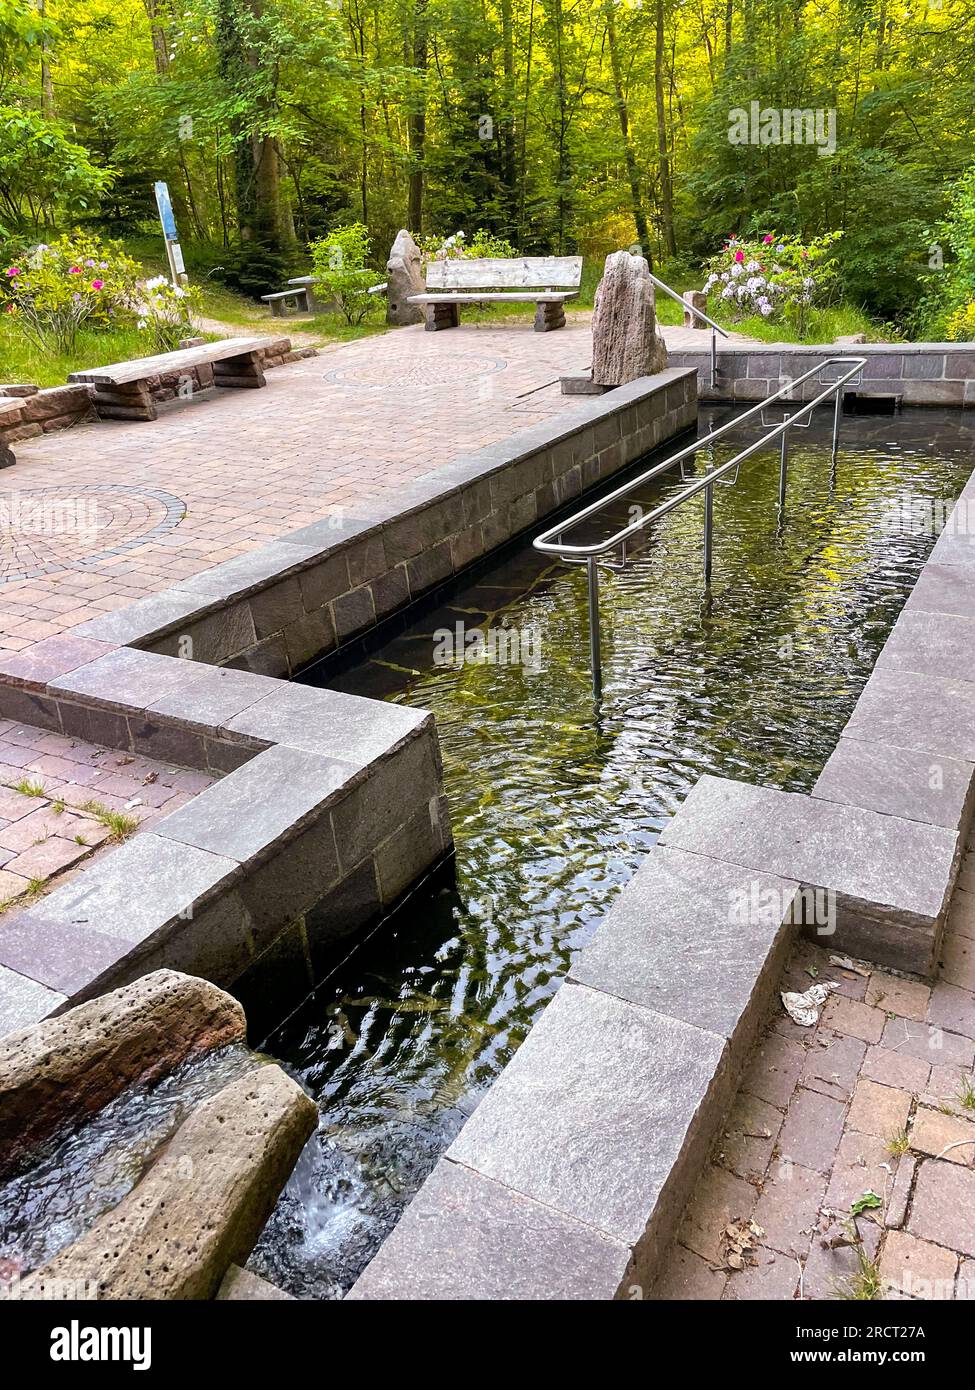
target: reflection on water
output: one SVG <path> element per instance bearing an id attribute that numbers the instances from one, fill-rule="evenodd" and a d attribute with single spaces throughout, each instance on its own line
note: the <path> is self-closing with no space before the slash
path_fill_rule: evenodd
<path id="1" fill-rule="evenodd" d="M 744 467 L 736 486 L 716 488 L 714 570 L 710 601 L 704 602 L 700 578 L 703 509 L 699 499 L 667 517 L 623 574 L 603 574 L 604 700 L 595 719 L 589 685 L 584 571 L 549 564 L 529 548 L 503 560 L 330 685 L 435 711 L 456 841 L 456 881 L 435 881 L 346 959 L 266 1042 L 320 1102 L 322 1120 L 259 1246 L 259 1268 L 300 1295 L 336 1297 L 360 1272 L 436 1160 L 523 1038 L 568 966 L 693 783 L 704 771 L 793 790 L 809 790 L 835 742 L 934 539 L 922 521 L 958 495 L 971 467 L 973 430 L 956 413 L 916 411 L 891 420 L 845 419 L 839 464 L 831 477 L 828 423 L 792 433 L 787 517 L 777 522 L 778 449 Z M 435 632 L 460 622 L 532 630 L 537 659 L 526 665 L 434 665 Z M 655 503 L 681 484 L 672 477 L 633 500 Z M 614 531 L 628 516 L 625 505 L 610 520 Z M 734 451 L 722 441 L 717 464 Z"/>

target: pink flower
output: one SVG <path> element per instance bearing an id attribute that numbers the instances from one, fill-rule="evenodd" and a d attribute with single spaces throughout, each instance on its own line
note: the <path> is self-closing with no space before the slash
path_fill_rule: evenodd
<path id="1" fill-rule="evenodd" d="M 103 280 L 94 280 L 91 284 L 92 289 L 99 290 L 103 288 L 104 284 Z"/>
<path id="2" fill-rule="evenodd" d="M 73 266 L 69 268 L 69 274 L 81 274 L 81 268 L 77 266 Z"/>
<path id="3" fill-rule="evenodd" d="M 774 238 L 771 234 L 767 234 L 767 235 L 763 237 L 763 244 L 771 244 Z"/>
<path id="4" fill-rule="evenodd" d="M 745 258 L 744 255 L 744 251 L 738 250 L 735 254 L 735 261 L 739 263 L 743 262 Z"/>
<path id="5" fill-rule="evenodd" d="M 21 269 L 15 266 L 12 266 L 7 269 L 6 273 L 8 277 L 15 277 L 21 274 Z"/>

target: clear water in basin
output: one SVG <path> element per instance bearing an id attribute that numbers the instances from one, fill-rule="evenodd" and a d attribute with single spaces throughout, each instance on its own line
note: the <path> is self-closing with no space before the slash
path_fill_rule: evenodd
<path id="1" fill-rule="evenodd" d="M 526 1034 L 566 970 L 694 782 L 705 771 L 791 790 L 809 790 L 832 749 L 942 523 L 972 468 L 975 430 L 959 412 L 913 411 L 897 417 L 844 419 L 838 467 L 830 469 L 828 411 L 818 423 L 792 433 L 787 514 L 777 518 L 778 448 L 744 466 L 736 486 L 716 488 L 713 583 L 706 601 L 701 582 L 702 503 L 698 499 L 666 517 L 623 573 L 602 575 L 604 699 L 594 715 L 588 666 L 585 575 L 581 569 L 549 564 L 527 545 L 499 561 L 350 670 L 316 676 L 322 684 L 435 711 L 456 843 L 455 875 L 434 879 L 373 935 L 350 951 L 323 983 L 264 1043 L 309 1088 L 321 1107 L 321 1121 L 261 1241 L 258 1266 L 301 1296 L 339 1297 L 368 1262 L 421 1182 Z M 528 634 L 533 663 L 437 665 L 435 633 L 461 622 Z M 672 494 L 681 481 L 670 474 L 630 500 L 650 505 Z M 614 512 L 612 530 L 626 519 L 628 503 Z M 717 464 L 732 455 L 732 442 L 716 451 Z"/>

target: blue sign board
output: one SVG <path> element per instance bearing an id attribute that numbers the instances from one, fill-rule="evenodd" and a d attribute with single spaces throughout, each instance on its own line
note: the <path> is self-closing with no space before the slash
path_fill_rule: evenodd
<path id="1" fill-rule="evenodd" d="M 154 186 L 156 200 L 163 232 L 167 241 L 179 241 L 173 209 L 167 184 L 163 181 L 157 181 Z"/>

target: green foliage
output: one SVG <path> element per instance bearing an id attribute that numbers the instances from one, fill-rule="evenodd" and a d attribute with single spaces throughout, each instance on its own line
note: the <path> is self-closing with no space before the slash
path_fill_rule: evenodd
<path id="1" fill-rule="evenodd" d="M 96 165 L 85 148 L 69 140 L 57 125 L 31 112 L 8 106 L 0 106 L 0 216 L 6 219 L 8 233 L 26 225 L 36 228 L 44 221 L 63 213 L 71 215 L 94 208 L 112 181 L 111 171 Z"/>
<path id="2" fill-rule="evenodd" d="M 928 292 L 921 305 L 918 315 L 922 330 L 937 338 L 945 337 L 955 341 L 975 338 L 975 165 L 972 165 L 950 188 L 947 201 L 947 215 L 927 234 L 930 274 L 924 279 Z"/>
<path id="3" fill-rule="evenodd" d="M 40 244 L 4 267 L 0 283 L 4 312 L 12 317 L 26 337 L 40 349 L 63 353 L 72 351 L 80 325 L 106 326 L 133 306 L 136 296 L 137 266 L 117 244 L 103 243 L 94 236 L 78 231 L 58 238 L 48 245 Z"/>
<path id="4" fill-rule="evenodd" d="M 419 244 L 424 261 L 454 259 L 509 258 L 518 255 L 516 248 L 506 239 L 484 228 L 478 228 L 468 239 L 464 231 L 459 230 L 445 237 L 433 235 L 421 239 Z"/>
<path id="5" fill-rule="evenodd" d="M 333 229 L 328 235 L 310 244 L 316 285 L 320 297 L 326 300 L 336 298 L 348 325 L 359 325 L 376 306 L 378 297 L 369 294 L 369 288 L 377 282 L 376 273 L 366 266 L 370 250 L 370 240 L 367 228 L 360 221 Z"/>
<path id="6" fill-rule="evenodd" d="M 214 271 L 214 276 L 228 287 L 257 300 L 263 295 L 284 289 L 288 279 L 297 273 L 297 255 L 275 246 L 269 239 L 257 237 L 226 249 L 221 257 L 222 265 Z"/>

